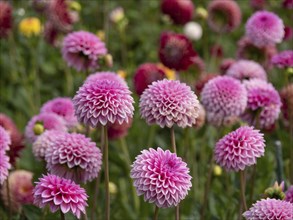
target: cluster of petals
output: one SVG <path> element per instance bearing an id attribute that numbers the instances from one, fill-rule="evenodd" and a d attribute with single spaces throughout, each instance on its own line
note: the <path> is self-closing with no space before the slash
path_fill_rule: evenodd
<path id="1" fill-rule="evenodd" d="M 286 50 L 277 54 L 272 57 L 271 62 L 273 65 L 283 69 L 284 68 L 288 68 L 293 67 L 293 50 Z"/>
<path id="2" fill-rule="evenodd" d="M 293 185 L 291 185 L 286 192 L 285 197 L 285 201 L 287 201 L 293 204 Z"/>
<path id="3" fill-rule="evenodd" d="M 9 158 L 6 154 L 4 150 L 0 150 L 0 185 L 2 185 L 7 178 L 9 173 L 8 171 L 11 167 L 11 164 L 9 162 Z"/>
<path id="4" fill-rule="evenodd" d="M 144 200 L 151 203 L 155 203 L 158 207 L 162 208 L 166 208 L 178 205 L 186 196 L 191 187 L 191 177 L 189 174 L 189 170 L 186 163 L 179 157 L 174 153 L 172 153 L 168 150 L 165 151 L 160 148 L 154 149 L 147 150 L 143 150 L 140 155 L 137 156 L 132 166 L 131 173 L 131 177 L 134 181 L 134 186 L 136 189 L 138 195 L 144 195 Z"/>
<path id="5" fill-rule="evenodd" d="M 13 20 L 12 13 L 12 8 L 10 4 L 6 1 L 0 1 L 0 39 L 8 36 L 8 34 L 12 28 L 12 18 Z"/>

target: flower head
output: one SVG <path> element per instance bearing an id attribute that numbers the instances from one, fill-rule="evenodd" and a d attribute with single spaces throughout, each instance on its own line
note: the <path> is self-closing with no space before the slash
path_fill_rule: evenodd
<path id="1" fill-rule="evenodd" d="M 116 24 L 123 20 L 125 17 L 124 9 L 122 7 L 118 7 L 114 9 L 110 12 L 109 17 L 110 21 Z"/>
<path id="2" fill-rule="evenodd" d="M 280 95 L 282 102 L 282 110 L 281 108 L 284 118 L 289 121 L 290 116 L 290 112 L 292 115 L 293 109 L 293 83 L 292 83 L 288 85 L 281 90 Z"/>
<path id="3" fill-rule="evenodd" d="M 12 8 L 10 4 L 8 2 L 4 1 L 0 1 L 0 39 L 3 38 L 7 37 L 8 34 L 12 28 L 12 18 L 13 20 L 12 13 Z"/>
<path id="4" fill-rule="evenodd" d="M 106 54 L 107 50 L 104 43 L 95 35 L 91 33 L 84 31 L 79 31 L 77 32 L 73 32 L 69 34 L 64 38 L 63 42 L 62 53 L 63 59 L 67 62 L 68 66 L 72 66 L 79 71 L 91 70 L 99 67 L 98 62 L 98 58 Z"/>
<path id="5" fill-rule="evenodd" d="M 24 36 L 29 37 L 34 36 L 38 36 L 40 34 L 41 30 L 41 23 L 39 19 L 35 17 L 28 17 L 30 18 L 25 18 L 20 21 L 19 26 L 19 30 Z"/>
<path id="6" fill-rule="evenodd" d="M 289 67 L 293 68 L 293 50 L 285 50 L 273 56 L 271 60 L 272 64 L 279 68 L 289 68 Z"/>
<path id="7" fill-rule="evenodd" d="M 9 157 L 6 155 L 4 150 L 0 150 L 0 185 L 2 185 L 7 178 L 8 176 L 8 171 L 11 167 L 11 164 L 9 162 Z"/>
<path id="8" fill-rule="evenodd" d="M 117 74 L 113 72 L 98 72 L 91 74 L 86 78 L 85 83 L 92 81 L 93 82 L 97 80 L 103 80 L 108 79 L 106 80 L 116 81 L 123 84 L 127 85 L 125 80 Z"/>
<path id="9" fill-rule="evenodd" d="M 44 38 L 47 43 L 51 45 L 57 47 L 55 46 L 59 45 L 58 36 L 60 32 L 50 21 L 47 21 L 44 26 Z"/>
<path id="10" fill-rule="evenodd" d="M 293 28 L 292 28 L 289 26 L 285 26 L 284 31 L 285 31 L 283 40 L 286 41 L 290 41 L 293 37 Z"/>
<path id="11" fill-rule="evenodd" d="M 9 134 L 1 125 L 0 128 L 0 151 L 4 151 L 9 150 L 9 146 L 11 145 L 11 139 Z"/>
<path id="12" fill-rule="evenodd" d="M 199 40 L 202 36 L 203 31 L 201 26 L 199 26 L 201 25 L 195 22 L 189 22 L 185 24 L 184 29 L 184 34 L 191 40 Z"/>
<path id="13" fill-rule="evenodd" d="M 201 93 L 201 100 L 204 107 L 206 111 L 207 117 L 208 122 L 216 126 L 228 124 L 237 117 L 241 115 L 244 111 L 246 107 L 247 103 L 247 93 L 243 85 L 237 80 L 231 77 L 225 76 L 219 76 L 212 79 L 207 82 L 204 87 Z"/>
<path id="14" fill-rule="evenodd" d="M 165 151 L 158 147 L 157 150 L 151 148 L 148 150 L 143 150 L 140 155 L 137 156 L 132 166 L 131 173 L 131 177 L 134 181 L 134 186 L 139 196 L 140 195 L 144 195 L 144 200 L 151 203 L 155 203 L 158 207 L 162 208 L 166 208 L 178 205 L 186 196 L 192 185 L 191 182 L 191 177 L 189 174 L 189 170 L 186 163 L 182 161 L 181 157 L 177 157 L 175 153 L 172 153 L 168 150 Z"/>
<path id="15" fill-rule="evenodd" d="M 256 131 L 253 127 L 243 126 L 225 136 L 217 142 L 215 148 L 214 153 L 216 162 L 225 169 L 229 171 L 235 171 L 244 170 L 248 166 L 252 166 L 250 165 L 256 164 L 256 159 L 264 155 L 265 149 L 265 141 L 262 134 L 257 129 Z"/>
<path id="16" fill-rule="evenodd" d="M 263 199 L 259 201 L 258 201 L 254 204 L 252 206 L 249 210 L 243 213 L 243 216 L 248 220 L 267 220 L 272 219 L 289 220 L 293 218 L 293 204 L 285 201 L 273 199 Z"/>
<path id="17" fill-rule="evenodd" d="M 287 201 L 293 204 L 293 185 L 291 185 L 286 192 L 285 197 L 285 201 Z"/>
<path id="18" fill-rule="evenodd" d="M 48 205 L 50 208 L 51 212 L 55 212 L 59 209 L 64 214 L 70 211 L 78 218 L 80 218 L 82 212 L 85 214 L 85 209 L 87 205 L 87 195 L 85 190 L 71 180 L 66 179 L 53 175 L 49 174 L 47 175 L 43 175 L 43 177 L 39 178 L 39 182 L 36 182 L 36 185 L 33 191 L 34 199 L 34 203 L 41 208 L 43 208 Z"/>
<path id="19" fill-rule="evenodd" d="M 141 96 L 139 105 L 141 117 L 145 119 L 148 124 L 157 124 L 162 128 L 166 126 L 170 128 L 175 124 L 182 128 L 189 127 L 196 123 L 196 118 L 198 117 L 199 107 L 199 103 L 197 97 L 186 84 L 176 80 L 169 80 L 166 79 L 154 82 L 145 90 Z"/>
<path id="20" fill-rule="evenodd" d="M 259 47 L 262 47 L 268 45 L 279 43 L 281 42 L 284 36 L 284 25 L 282 20 L 275 14 L 271 12 L 265 11 L 258 11 L 253 14 L 248 20 L 246 24 L 246 35 L 253 44 Z"/>

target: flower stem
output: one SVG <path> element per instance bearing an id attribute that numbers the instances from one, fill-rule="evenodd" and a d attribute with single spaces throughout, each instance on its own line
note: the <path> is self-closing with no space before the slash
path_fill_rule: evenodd
<path id="1" fill-rule="evenodd" d="M 105 206 L 105 218 L 106 220 L 110 220 L 110 200 L 109 183 L 109 174 L 108 157 L 108 139 L 107 126 L 103 126 L 102 129 L 104 130 L 103 133 L 103 137 L 102 135 L 104 145 L 103 150 L 104 148 L 104 154 L 105 176 L 105 189 L 106 193 Z"/>
<path id="2" fill-rule="evenodd" d="M 254 194 L 254 186 L 256 175 L 256 165 L 257 164 L 253 165 L 253 168 L 250 182 L 251 184 L 250 183 L 251 187 L 249 200 L 249 204 L 252 204 L 252 202 Z"/>
<path id="3" fill-rule="evenodd" d="M 155 207 L 154 218 L 152 219 L 157 220 L 158 219 L 158 215 L 159 209 L 156 205 Z"/>
<path id="4" fill-rule="evenodd" d="M 60 208 L 60 218 L 61 220 L 65 220 L 65 216 L 63 212 L 62 212 Z"/>
<path id="5" fill-rule="evenodd" d="M 9 214 L 9 218 L 7 219 L 11 220 L 12 218 L 12 210 L 11 203 L 10 192 L 9 181 L 9 177 L 7 177 L 6 184 L 7 193 L 8 203 Z"/>
<path id="6" fill-rule="evenodd" d="M 240 174 L 240 188 L 241 198 L 244 210 L 246 211 L 247 209 L 246 201 L 245 196 L 245 173 L 244 169 L 243 172 L 241 169 Z M 253 185 L 252 186 L 253 188 Z"/>
<path id="7" fill-rule="evenodd" d="M 176 212 L 175 216 L 175 220 L 180 220 L 180 216 L 179 203 L 175 208 L 175 214 Z"/>
<path id="8" fill-rule="evenodd" d="M 177 154 L 176 148 L 176 144 L 175 137 L 174 127 L 172 127 L 170 128 L 171 134 L 171 143 L 172 149 L 175 154 Z"/>

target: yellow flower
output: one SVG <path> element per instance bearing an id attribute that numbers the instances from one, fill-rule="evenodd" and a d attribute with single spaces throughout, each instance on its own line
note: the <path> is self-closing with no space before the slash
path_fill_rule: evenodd
<path id="1" fill-rule="evenodd" d="M 215 176 L 221 176 L 222 174 L 222 168 L 220 166 L 216 165 L 215 164 L 213 171 L 213 172 Z"/>
<path id="2" fill-rule="evenodd" d="M 39 19 L 35 17 L 30 17 L 28 18 L 24 18 L 24 19 L 20 21 L 19 26 L 19 30 L 23 35 L 27 37 L 32 37 L 30 36 L 34 35 L 36 36 L 40 34 L 41 30 L 41 23 Z"/>
<path id="3" fill-rule="evenodd" d="M 158 66 L 158 67 L 162 69 L 167 77 L 167 79 L 172 80 L 176 80 L 176 72 L 174 70 L 170 69 L 163 65 L 163 64 L 160 63 L 156 65 Z"/>
<path id="4" fill-rule="evenodd" d="M 117 73 L 121 78 L 125 79 L 127 75 L 127 73 L 123 70 L 118 70 Z"/>
<path id="5" fill-rule="evenodd" d="M 69 4 L 69 8 L 72 10 L 79 12 L 81 10 L 81 6 L 79 2 L 75 1 L 71 1 Z"/>
<path id="6" fill-rule="evenodd" d="M 203 19 L 207 19 L 208 15 L 208 11 L 206 9 L 202 7 L 198 7 L 196 10 L 196 15 L 201 18 Z"/>
<path id="7" fill-rule="evenodd" d="M 100 40 L 104 41 L 105 39 L 105 32 L 103 30 L 99 30 L 99 32 L 98 30 L 96 34 L 100 39 Z"/>
<path id="8" fill-rule="evenodd" d="M 109 192 L 112 194 L 116 194 L 118 191 L 117 187 L 113 182 L 109 182 Z"/>

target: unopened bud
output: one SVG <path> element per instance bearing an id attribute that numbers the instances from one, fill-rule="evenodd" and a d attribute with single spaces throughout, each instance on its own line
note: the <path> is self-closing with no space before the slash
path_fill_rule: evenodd
<path id="1" fill-rule="evenodd" d="M 44 126 L 40 123 L 36 123 L 33 129 L 35 135 L 39 135 L 43 133 L 45 130 Z"/>

